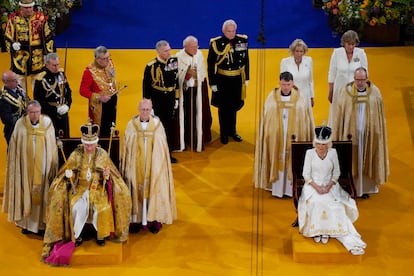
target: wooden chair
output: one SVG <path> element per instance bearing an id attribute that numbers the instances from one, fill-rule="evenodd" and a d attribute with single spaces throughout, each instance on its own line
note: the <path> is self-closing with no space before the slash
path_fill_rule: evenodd
<path id="1" fill-rule="evenodd" d="M 292 138 L 291 151 L 292 173 L 292 188 L 294 205 L 297 210 L 298 202 L 303 186 L 305 182 L 302 175 L 305 156 L 307 150 L 313 148 L 313 141 L 296 141 L 294 135 Z M 356 199 L 356 191 L 353 180 L 352 173 L 352 144 L 351 135 L 347 135 L 349 140 L 345 141 L 332 141 L 332 147 L 336 149 L 338 156 L 341 174 L 338 181 L 342 188 L 349 193 L 352 198 Z M 295 227 L 298 226 L 297 218 L 291 225 Z"/>
<path id="2" fill-rule="evenodd" d="M 119 163 L 120 155 L 119 151 L 120 149 L 120 139 L 118 133 L 116 132 L 112 139 L 111 150 L 110 155 L 111 159 L 117 168 L 119 167 Z M 63 144 L 63 150 L 65 154 L 66 158 L 68 158 L 71 153 L 75 150 L 78 145 L 82 143 L 80 138 L 63 138 L 59 140 L 61 140 Z M 109 138 L 99 138 L 99 140 L 98 145 L 104 149 L 104 150 L 108 151 L 109 145 Z M 59 167 L 63 165 L 64 163 L 64 159 L 62 155 L 61 150 L 59 150 Z"/>

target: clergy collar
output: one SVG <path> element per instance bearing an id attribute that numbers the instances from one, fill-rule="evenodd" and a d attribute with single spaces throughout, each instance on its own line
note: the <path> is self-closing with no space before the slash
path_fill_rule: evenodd
<path id="1" fill-rule="evenodd" d="M 191 57 L 195 56 L 193 55 L 192 55 L 189 53 L 184 49 L 184 51 L 186 54 L 187 55 Z"/>
<path id="2" fill-rule="evenodd" d="M 291 96 L 292 92 L 293 91 L 289 91 L 287 94 L 283 94 L 283 93 L 284 92 L 280 91 L 281 92 L 281 96 L 286 96 L 284 97 Z"/>

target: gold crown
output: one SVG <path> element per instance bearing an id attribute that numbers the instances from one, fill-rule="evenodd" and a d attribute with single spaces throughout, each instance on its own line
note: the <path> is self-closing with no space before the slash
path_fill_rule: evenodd
<path id="1" fill-rule="evenodd" d="M 19 3 L 20 6 L 25 7 L 33 7 L 35 4 L 34 0 L 20 0 Z"/>
<path id="2" fill-rule="evenodd" d="M 82 135 L 81 142 L 87 144 L 93 144 L 98 142 L 99 140 L 98 133 L 99 135 L 99 125 L 89 122 L 86 124 L 81 126 L 80 130 L 81 130 Z"/>

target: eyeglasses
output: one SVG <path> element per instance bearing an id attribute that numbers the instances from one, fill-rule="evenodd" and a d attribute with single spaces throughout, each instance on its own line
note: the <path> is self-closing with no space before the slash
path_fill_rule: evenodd
<path id="1" fill-rule="evenodd" d="M 106 56 L 108 57 L 98 57 L 98 59 L 106 61 L 109 61 L 110 60 L 110 56 Z"/>
<path id="2" fill-rule="evenodd" d="M 366 81 L 368 79 L 354 79 L 355 81 L 360 82 Z"/>
<path id="3" fill-rule="evenodd" d="M 18 82 L 18 79 L 9 79 L 7 80 L 5 81 L 7 82 Z"/>

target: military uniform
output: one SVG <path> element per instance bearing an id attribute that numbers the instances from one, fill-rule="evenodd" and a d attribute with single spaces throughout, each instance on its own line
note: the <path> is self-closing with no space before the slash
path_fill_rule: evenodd
<path id="1" fill-rule="evenodd" d="M 99 136 L 103 138 L 108 138 L 111 134 L 111 129 L 116 122 L 118 96 L 116 88 L 116 79 L 115 68 L 111 59 L 108 66 L 104 68 L 99 65 L 96 61 L 91 62 L 84 71 L 80 86 L 80 94 L 88 99 L 89 103 L 89 107 L 88 114 L 93 124 L 98 124 L 100 127 L 100 131 Z M 102 95 L 107 95 L 112 98 L 106 103 L 101 102 L 98 98 Z"/>
<path id="2" fill-rule="evenodd" d="M 179 98 L 178 73 L 178 61 L 176 57 L 171 57 L 166 61 L 161 60 L 158 56 L 147 64 L 145 69 L 143 83 L 143 97 L 152 100 L 154 112 L 160 119 L 164 127 L 165 127 L 170 151 L 179 149 L 179 139 L 175 136 L 178 136 L 178 127 L 173 126 L 173 118 L 175 115 L 175 100 Z"/>
<path id="3" fill-rule="evenodd" d="M 210 86 L 217 86 L 217 91 L 212 93 L 212 105 L 218 107 L 219 120 L 220 126 L 220 133 L 221 137 L 233 136 L 236 135 L 236 112 L 241 109 L 244 104 L 244 100 L 246 96 L 245 90 L 246 88 L 245 83 L 249 78 L 249 67 L 248 44 L 248 39 L 246 35 L 236 35 L 235 38 L 230 40 L 224 36 L 221 36 L 211 39 L 209 48 L 207 61 L 208 65 L 208 74 Z"/>
<path id="4" fill-rule="evenodd" d="M 53 73 L 46 69 L 38 75 L 35 82 L 34 91 L 34 99 L 39 101 L 41 105 L 43 113 L 49 116 L 52 120 L 55 130 L 56 137 L 66 138 L 70 138 L 69 125 L 69 120 L 68 113 L 60 115 L 57 110 L 58 106 L 66 105 L 70 108 L 72 101 L 71 90 L 63 70 L 58 71 L 57 73 Z"/>
<path id="5" fill-rule="evenodd" d="M 23 17 L 19 11 L 10 15 L 7 24 L 5 32 L 6 47 L 11 56 L 11 70 L 19 75 L 30 75 L 40 73 L 44 64 L 44 56 L 52 52 L 56 51 L 52 33 L 47 22 L 47 18 L 42 12 L 36 12 L 29 18 Z M 20 50 L 14 50 L 12 45 L 15 42 L 21 43 Z"/>
<path id="6" fill-rule="evenodd" d="M 0 99 L 0 116 L 2 121 L 4 125 L 4 135 L 8 144 L 14 128 L 16 123 L 19 118 L 25 115 L 25 110 L 27 106 L 29 99 L 23 89 L 19 85 L 14 91 L 4 86 L 1 90 Z"/>

